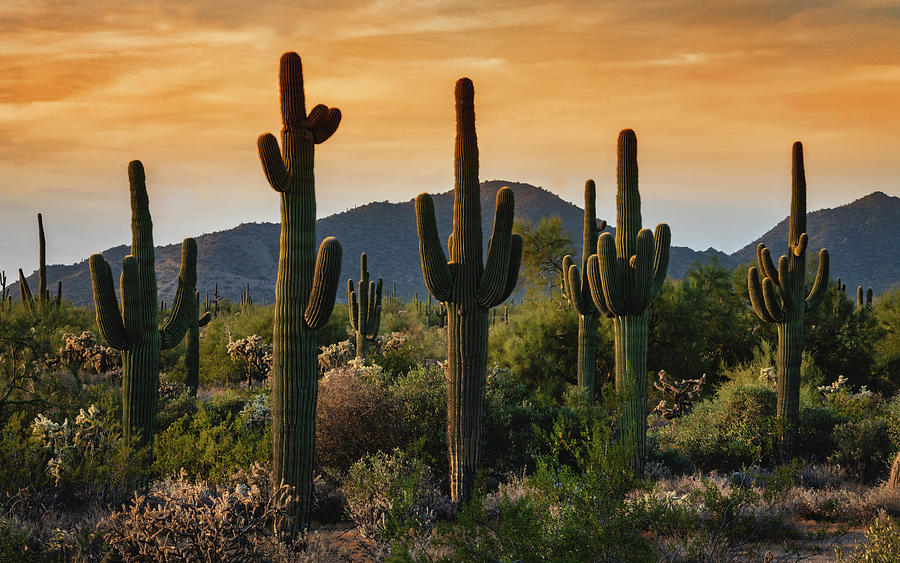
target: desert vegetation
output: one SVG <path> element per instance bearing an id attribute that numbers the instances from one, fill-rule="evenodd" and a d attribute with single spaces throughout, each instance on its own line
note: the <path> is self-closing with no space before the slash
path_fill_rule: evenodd
<path id="1" fill-rule="evenodd" d="M 248 289 L 238 303 L 201 298 L 196 283 L 196 243 L 184 239 L 177 297 L 168 312 L 159 307 L 147 191 L 141 162 L 128 165 L 133 241 L 116 297 L 109 264 L 99 253 L 90 258 L 95 308 L 50 299 L 43 270 L 37 299 L 21 284 L 22 297 L 14 300 L 0 279 L 0 560 L 255 561 L 793 561 L 816 556 L 854 561 L 894 561 L 900 553 L 900 288 L 851 300 L 840 280 L 829 282 L 827 251 L 807 257 L 805 181 L 801 145 L 794 144 L 789 253 L 775 262 L 761 245 L 757 263 L 729 269 L 714 261 L 695 264 L 682 279 L 667 278 L 669 227 L 641 228 L 636 132 L 626 129 L 619 136 L 615 235 L 596 216 L 597 186 L 586 182 L 582 263 L 573 263 L 571 238 L 551 217 L 537 226 L 516 221 L 512 191 L 499 189 L 487 252 L 483 252 L 473 82 L 457 81 L 453 231 L 445 254 L 431 196 L 422 193 L 415 202 L 423 280 L 433 299 L 404 301 L 372 279 L 363 253 L 358 283 L 349 279 L 347 304 L 336 302 L 342 246 L 330 236 L 316 249 L 313 150 L 338 130 L 341 111 L 320 104 L 307 113 L 300 57 L 290 52 L 281 59 L 282 144 L 268 133 L 257 140 L 264 173 L 281 200 L 281 250 L 274 304 L 254 304 Z"/>

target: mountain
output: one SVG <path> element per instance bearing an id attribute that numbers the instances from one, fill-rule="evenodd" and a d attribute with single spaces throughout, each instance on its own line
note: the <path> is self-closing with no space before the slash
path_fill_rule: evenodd
<path id="1" fill-rule="evenodd" d="M 847 284 L 872 286 L 878 293 L 900 280 L 900 239 L 893 225 L 900 224 L 900 199 L 877 192 L 844 206 L 810 213 L 807 220 L 811 249 L 828 247 L 832 257 L 832 277 L 842 277 Z M 375 202 L 317 220 L 317 237 L 336 236 L 343 246 L 342 277 L 357 280 L 359 273 L 359 254 L 366 251 L 371 277 L 384 277 L 385 291 L 390 293 L 395 283 L 398 295 L 406 300 L 417 293 L 422 300 L 427 296 L 420 268 L 413 200 L 397 203 Z M 198 236 L 198 287 L 202 299 L 218 284 L 220 298 L 236 301 L 247 284 L 255 303 L 271 303 L 274 298 L 280 226 L 273 223 L 249 223 L 227 230 Z M 544 216 L 559 215 L 580 256 L 583 210 L 546 190 L 525 183 L 495 181 L 482 182 L 481 201 L 485 252 L 492 224 L 496 191 L 508 185 L 515 193 L 516 217 L 537 223 Z M 787 239 L 786 219 L 755 242 L 730 256 L 712 248 L 700 252 L 684 247 L 672 246 L 668 275 L 678 278 L 695 262 L 705 262 L 716 256 L 723 265 L 732 266 L 755 259 L 755 245 L 764 241 L 776 255 Z M 47 266 L 50 286 L 62 279 L 64 298 L 79 304 L 92 303 L 89 268 L 86 260 L 70 266 Z M 171 303 L 174 298 L 180 261 L 180 244 L 156 247 L 156 263 L 160 300 Z M 439 234 L 446 238 L 451 231 L 453 194 L 449 192 L 433 195 Z M 103 251 L 116 279 L 121 271 L 122 258 L 130 251 L 125 244 Z M 346 291 L 341 283 L 337 299 L 346 301 Z M 37 285 L 36 274 L 31 274 L 28 284 Z M 15 286 L 11 294 L 19 296 Z"/>

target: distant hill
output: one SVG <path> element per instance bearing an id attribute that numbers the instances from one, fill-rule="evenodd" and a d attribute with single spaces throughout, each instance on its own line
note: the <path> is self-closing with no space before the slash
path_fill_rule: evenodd
<path id="1" fill-rule="evenodd" d="M 881 292 L 900 280 L 900 239 L 895 226 L 900 224 L 900 199 L 876 192 L 848 205 L 814 212 L 807 217 L 811 249 L 827 246 L 832 254 L 832 277 L 841 276 L 850 287 L 861 284 Z M 423 300 L 427 296 L 420 269 L 413 199 L 402 203 L 375 202 L 317 220 L 318 240 L 333 234 L 343 246 L 342 277 L 357 279 L 359 274 L 359 253 L 367 252 L 370 275 L 384 278 L 386 291 L 390 291 L 395 283 L 400 297 L 408 299 L 417 292 Z M 198 236 L 198 287 L 202 299 L 218 283 L 220 297 L 236 302 L 247 283 L 255 303 L 272 303 L 278 257 L 279 225 L 272 223 L 249 223 L 227 230 Z M 523 183 L 491 181 L 482 183 L 482 227 L 486 249 L 492 223 L 496 191 L 508 185 L 515 193 L 517 218 L 539 222 L 542 217 L 559 215 L 580 255 L 583 210 L 546 190 Z M 712 248 L 700 252 L 684 247 L 672 247 L 669 275 L 678 279 L 695 262 L 705 262 L 715 255 L 721 263 L 732 266 L 755 258 L 757 240 L 730 256 Z M 89 269 L 86 260 L 70 266 L 47 266 L 50 284 L 62 278 L 64 298 L 79 304 L 92 303 Z M 180 263 L 180 244 L 156 247 L 159 298 L 171 304 L 175 294 Z M 453 194 L 449 191 L 434 196 L 439 235 L 445 239 L 451 231 Z M 777 255 L 786 242 L 787 224 L 786 219 L 761 238 Z M 117 280 L 121 269 L 121 261 L 130 249 L 122 245 L 103 251 Z M 338 291 L 338 300 L 347 300 L 343 282 Z M 36 285 L 36 274 L 31 274 L 29 284 Z M 19 296 L 15 286 L 11 294 Z"/>

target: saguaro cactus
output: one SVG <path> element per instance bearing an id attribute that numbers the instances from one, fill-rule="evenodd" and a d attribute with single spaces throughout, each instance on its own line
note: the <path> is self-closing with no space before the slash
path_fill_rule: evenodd
<path id="1" fill-rule="evenodd" d="M 578 340 L 577 379 L 579 386 L 590 400 L 594 398 L 596 363 L 598 319 L 602 313 L 595 306 L 591 297 L 589 283 L 587 279 L 587 264 L 590 256 L 596 249 L 598 234 L 606 228 L 606 220 L 596 221 L 595 196 L 596 188 L 593 180 L 588 180 L 585 185 L 584 196 L 585 200 L 583 238 L 583 250 L 581 270 L 574 264 L 570 256 L 566 255 L 563 260 L 563 271 L 565 291 L 568 299 L 576 310 L 579 317 Z"/>
<path id="2" fill-rule="evenodd" d="M 450 469 L 451 496 L 454 501 L 470 500 L 480 457 L 488 330 L 488 310 L 504 301 L 515 288 L 521 256 L 522 238 L 511 233 L 514 211 L 514 197 L 511 189 L 503 188 L 497 191 L 494 224 L 486 261 L 482 264 L 482 236 L 473 84 L 467 77 L 456 82 L 455 94 L 456 114 L 455 174 L 453 228 L 448 245 L 450 262 L 445 257 L 437 231 L 432 198 L 428 193 L 419 194 L 415 203 L 421 263 L 426 286 L 436 300 L 445 303 L 448 311 L 448 330 L 447 397 L 448 413 L 447 434 Z"/>
<path id="3" fill-rule="evenodd" d="M 597 253 L 589 258 L 587 266 L 587 277 L 594 305 L 603 314 L 614 319 L 615 353 L 615 385 L 623 407 L 617 426 L 619 441 L 632 452 L 632 468 L 640 475 L 643 470 L 646 435 L 648 305 L 665 279 L 669 259 L 670 229 L 666 223 L 658 224 L 654 232 L 641 227 L 640 195 L 638 188 L 637 145 L 635 133 L 630 128 L 619 132 L 618 149 L 615 240 L 609 233 L 603 233 L 597 240 Z"/>
<path id="4" fill-rule="evenodd" d="M 857 302 L 856 309 L 861 310 L 866 307 L 871 306 L 873 301 L 873 291 L 871 287 L 864 292 L 863 286 L 859 285 L 857 289 Z"/>
<path id="5" fill-rule="evenodd" d="M 209 311 L 199 314 L 199 292 L 195 292 L 195 300 L 190 300 L 193 304 L 187 314 L 188 327 L 185 338 L 185 383 L 191 395 L 196 396 L 199 383 L 199 338 L 200 328 L 205 326 L 211 321 L 211 315 Z"/>
<path id="6" fill-rule="evenodd" d="M 126 437 L 137 436 L 141 444 L 151 444 L 154 435 L 159 377 L 159 362 L 160 350 L 174 347 L 181 341 L 188 327 L 188 315 L 195 296 L 196 270 L 196 242 L 191 238 L 184 239 L 182 246 L 182 260 L 178 286 L 173 311 L 162 327 L 158 328 L 157 289 L 152 228 L 143 165 L 137 159 L 129 164 L 132 221 L 132 253 L 125 257 L 120 282 L 122 298 L 121 312 L 115 293 L 110 267 L 101 254 L 93 254 L 89 260 L 96 315 L 100 333 L 109 346 L 121 351 L 123 366 L 123 432 Z"/>
<path id="7" fill-rule="evenodd" d="M 265 175 L 272 188 L 281 195 L 281 231 L 279 261 L 276 286 L 273 344 L 273 464 L 272 479 L 275 486 L 288 485 L 294 501 L 292 522 L 281 520 L 276 525 L 281 536 L 291 535 L 308 526 L 312 486 L 312 470 L 315 440 L 315 412 L 317 396 L 317 330 L 325 324 L 333 309 L 340 272 L 341 246 L 335 238 L 327 237 L 315 253 L 315 219 L 314 146 L 328 139 L 337 130 L 341 117 L 340 110 L 317 104 L 307 116 L 300 56 L 290 51 L 281 57 L 279 79 L 283 122 L 281 151 L 274 136 L 268 133 L 258 138 L 258 148 Z"/>
<path id="8" fill-rule="evenodd" d="M 363 252 L 360 258 L 361 270 L 358 291 L 354 289 L 353 279 L 348 279 L 348 288 L 349 316 L 350 324 L 356 335 L 356 360 L 365 360 L 368 341 L 374 342 L 379 329 L 382 304 L 382 287 L 383 281 L 380 277 L 377 282 L 369 280 L 369 274 L 367 268 L 367 255 Z"/>
<path id="9" fill-rule="evenodd" d="M 758 269 L 752 266 L 748 272 L 748 285 L 750 301 L 755 312 L 764 322 L 776 323 L 778 336 L 777 357 L 777 416 L 781 424 L 780 435 L 783 456 L 790 457 L 795 453 L 799 413 L 800 370 L 803 345 L 803 328 L 805 312 L 815 307 L 821 299 L 828 285 L 829 257 L 826 249 L 819 250 L 818 271 L 811 291 L 807 294 L 805 290 L 806 272 L 806 253 L 808 242 L 806 231 L 806 183 L 801 142 L 795 142 L 792 149 L 792 190 L 789 225 L 788 254 L 780 256 L 777 270 L 768 250 L 761 242 L 757 248 Z"/>
<path id="10" fill-rule="evenodd" d="M 47 288 L 46 261 L 46 242 L 43 225 L 42 214 L 38 212 L 37 216 L 38 224 L 39 248 L 38 291 L 36 299 L 32 293 L 22 270 L 19 270 L 20 280 L 20 295 L 21 299 L 31 311 L 36 307 L 43 312 L 50 306 L 50 294 Z M 61 292 L 62 282 L 59 281 L 57 287 L 57 294 L 54 303 L 58 306 L 61 302 Z"/>

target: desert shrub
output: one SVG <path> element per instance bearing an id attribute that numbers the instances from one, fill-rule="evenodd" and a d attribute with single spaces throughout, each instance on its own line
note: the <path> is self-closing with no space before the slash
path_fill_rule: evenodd
<path id="1" fill-rule="evenodd" d="M 797 444 L 797 455 L 802 458 L 820 461 L 824 461 L 835 449 L 834 431 L 837 426 L 847 421 L 845 417 L 827 405 L 801 404 Z"/>
<path id="2" fill-rule="evenodd" d="M 328 372 L 319 383 L 319 391 L 316 409 L 316 463 L 318 467 L 327 467 L 345 471 L 365 454 L 390 449 L 397 445 L 398 428 L 394 405 L 384 387 L 363 373 L 367 368 L 353 365 Z"/>
<path id="3" fill-rule="evenodd" d="M 836 412 L 849 420 L 856 421 L 870 417 L 874 409 L 880 403 L 880 397 L 867 389 L 866 386 L 862 386 L 857 393 L 853 393 L 847 379 L 841 374 L 835 381 L 828 385 L 817 386 L 817 390 L 822 394 L 823 402 Z"/>
<path id="4" fill-rule="evenodd" d="M 434 485 L 430 470 L 421 461 L 410 457 L 398 450 L 389 453 L 381 452 L 365 456 L 352 465 L 343 487 L 347 502 L 349 515 L 365 535 L 381 543 L 403 542 L 409 534 L 420 535 L 433 526 L 438 516 L 447 512 L 449 504 L 439 493 Z"/>
<path id="5" fill-rule="evenodd" d="M 267 531 L 271 526 L 282 492 L 270 490 L 268 472 L 258 464 L 251 473 L 239 473 L 220 486 L 199 481 L 191 482 L 183 472 L 175 479 L 154 485 L 147 494 L 136 494 L 130 504 L 115 512 L 100 523 L 107 544 L 114 555 L 129 560 L 161 561 L 165 560 L 214 561 L 259 560 L 266 552 Z"/>
<path id="6" fill-rule="evenodd" d="M 20 562 L 24 563 L 34 560 L 29 551 L 30 538 L 28 534 L 16 528 L 12 522 L 5 518 L 0 518 L 0 561 L 15 562 Z"/>
<path id="7" fill-rule="evenodd" d="M 318 359 L 319 373 L 323 374 L 333 369 L 345 366 L 355 357 L 353 347 L 349 340 L 344 340 L 339 342 L 322 347 L 319 354 Z"/>
<path id="8" fill-rule="evenodd" d="M 865 534 L 865 541 L 857 544 L 851 553 L 842 548 L 836 548 L 836 554 L 839 561 L 847 561 L 851 563 L 887 563 L 900 560 L 900 524 L 893 518 L 882 517 L 876 520 L 867 530 Z"/>
<path id="9" fill-rule="evenodd" d="M 191 476 L 200 476 L 213 483 L 222 482 L 237 469 L 266 461 L 271 454 L 270 427 L 256 428 L 246 425 L 239 412 L 247 402 L 242 402 L 238 410 L 218 410 L 210 403 L 203 403 L 194 415 L 187 415 L 173 422 L 165 431 L 158 434 L 155 449 L 155 457 L 152 468 L 154 475 L 167 476 L 177 474 L 182 468 Z"/>
<path id="10" fill-rule="evenodd" d="M 830 463 L 838 465 L 847 475 L 865 482 L 870 482 L 882 473 L 885 468 L 893 449 L 890 440 L 888 423 L 882 418 L 870 418 L 856 421 L 850 421 L 835 427 L 834 432 L 835 452 L 827 459 Z"/>
<path id="11" fill-rule="evenodd" d="M 39 441 L 29 439 L 31 434 L 30 421 L 26 422 L 26 411 L 18 411 L 8 418 L 0 433 L 0 492 L 11 494 L 26 486 L 41 487 L 49 485 L 49 480 L 45 470 L 48 457 L 47 453 Z"/>
<path id="12" fill-rule="evenodd" d="M 430 327 L 418 322 L 413 324 L 405 331 L 396 331 L 388 332 L 383 330 L 377 340 L 377 353 L 372 357 L 372 361 L 378 364 L 387 372 L 397 375 L 405 373 L 417 365 L 431 361 L 442 360 L 446 359 L 447 348 L 445 331 L 434 327 Z"/>
<path id="13" fill-rule="evenodd" d="M 446 429 L 446 380 L 445 369 L 442 364 L 432 363 L 427 365 L 420 364 L 405 374 L 401 374 L 388 383 L 388 393 L 397 410 L 398 422 L 397 446 L 403 448 L 405 452 L 422 461 L 436 472 L 436 476 L 440 482 L 445 481 L 447 460 Z"/>
<path id="14" fill-rule="evenodd" d="M 262 337 L 254 334 L 228 343 L 227 350 L 229 356 L 240 368 L 249 388 L 252 384 L 253 380 L 264 381 L 271 369 L 273 359 L 272 354 L 272 345 L 264 342 Z"/>

